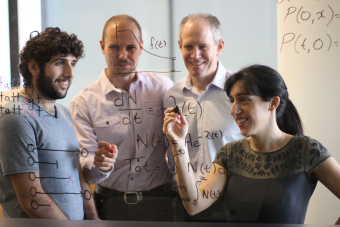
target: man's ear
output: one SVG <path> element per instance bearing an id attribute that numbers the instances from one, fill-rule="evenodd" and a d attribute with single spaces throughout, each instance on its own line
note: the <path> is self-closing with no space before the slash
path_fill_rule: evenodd
<path id="1" fill-rule="evenodd" d="M 222 39 L 220 39 L 218 44 L 217 45 L 217 56 L 219 56 L 221 54 L 224 47 L 224 40 Z"/>
<path id="2" fill-rule="evenodd" d="M 144 40 L 142 40 L 139 44 L 141 46 L 139 46 L 141 53 L 140 51 L 140 56 L 142 53 L 144 44 Z"/>
<path id="3" fill-rule="evenodd" d="M 30 59 L 28 63 L 28 68 L 31 73 L 33 77 L 38 77 L 39 73 L 39 68 L 38 64 L 34 59 Z"/>
<path id="4" fill-rule="evenodd" d="M 180 40 L 178 40 L 178 44 L 180 49 L 182 50 L 182 45 Z"/>
<path id="5" fill-rule="evenodd" d="M 277 96 L 275 96 L 271 98 L 270 105 L 270 110 L 276 110 L 277 106 L 278 107 L 280 103 L 280 98 Z"/>
<path id="6" fill-rule="evenodd" d="M 101 48 L 102 52 L 105 56 L 105 45 L 103 40 L 101 40 L 99 41 Z"/>

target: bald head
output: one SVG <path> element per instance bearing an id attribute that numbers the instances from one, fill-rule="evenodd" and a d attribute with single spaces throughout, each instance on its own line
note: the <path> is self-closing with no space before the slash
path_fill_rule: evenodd
<path id="1" fill-rule="evenodd" d="M 139 31 L 140 36 L 139 37 L 139 41 L 141 44 L 142 40 L 142 33 L 141 28 L 139 24 L 136 19 L 128 15 L 124 14 L 120 14 L 112 17 L 106 22 L 103 31 L 102 38 L 103 44 L 105 41 L 106 30 L 108 26 L 115 23 L 119 25 L 117 26 L 121 25 L 121 27 L 123 27 L 128 24 L 133 23 L 135 24 Z"/>

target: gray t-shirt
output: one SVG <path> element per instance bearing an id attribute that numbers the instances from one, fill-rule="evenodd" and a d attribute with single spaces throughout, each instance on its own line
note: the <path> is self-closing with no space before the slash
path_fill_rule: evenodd
<path id="1" fill-rule="evenodd" d="M 79 159 L 79 147 L 69 112 L 63 105 L 55 104 L 56 118 L 37 105 L 29 102 L 26 98 L 20 96 L 20 100 L 15 99 L 5 105 L 0 116 L 0 202 L 3 208 L 4 217 L 17 218 L 27 218 L 29 217 L 22 208 L 19 203 L 9 176 L 11 174 L 28 172 L 30 180 L 35 181 L 35 172 L 40 174 L 41 185 L 45 193 L 50 196 L 53 201 L 64 213 L 70 219 L 84 219 L 82 194 L 79 179 L 78 167 Z M 36 204 L 34 197 L 41 195 L 34 187 L 27 193 L 32 196 L 32 208 L 45 209 L 51 209 L 47 206 L 42 206 L 47 204 Z"/>
<path id="2" fill-rule="evenodd" d="M 246 139 L 232 142 L 225 145 L 216 155 L 214 162 L 224 167 L 228 172 L 228 179 L 224 197 L 224 209 L 226 213 L 228 222 L 246 222 L 269 223 L 296 223 L 303 224 L 310 198 L 316 186 L 317 180 L 311 183 L 309 180 L 309 174 L 324 161 L 331 156 L 325 147 L 317 141 L 309 137 L 296 135 L 283 147 L 277 151 L 266 153 L 260 155 L 256 151 L 252 151 Z"/>

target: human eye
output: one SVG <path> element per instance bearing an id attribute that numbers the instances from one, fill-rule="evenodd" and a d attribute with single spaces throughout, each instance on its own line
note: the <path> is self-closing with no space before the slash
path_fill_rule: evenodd
<path id="1" fill-rule="evenodd" d="M 231 97 L 229 97 L 230 102 L 233 103 L 234 103 L 234 99 Z"/>
<path id="2" fill-rule="evenodd" d="M 72 62 L 71 64 L 74 68 L 76 66 L 77 62 Z"/>
<path id="3" fill-rule="evenodd" d="M 188 45 L 183 47 L 187 50 L 191 50 L 192 48 L 192 46 L 188 46 Z"/>
<path id="4" fill-rule="evenodd" d="M 246 96 L 241 96 L 240 99 L 240 101 L 245 102 L 250 101 L 250 98 Z"/>
<path id="5" fill-rule="evenodd" d="M 136 46 L 129 46 L 128 49 L 133 50 L 137 48 Z"/>
<path id="6" fill-rule="evenodd" d="M 117 45 L 113 45 L 109 47 L 110 49 L 117 50 L 118 48 L 118 46 Z"/>
<path id="7" fill-rule="evenodd" d="M 56 65 L 59 66 L 57 65 L 62 65 L 63 63 L 63 61 L 61 60 L 59 60 L 55 62 Z"/>
<path id="8" fill-rule="evenodd" d="M 207 46 L 203 45 L 199 47 L 201 48 L 199 49 L 203 50 L 207 50 L 209 48 Z"/>

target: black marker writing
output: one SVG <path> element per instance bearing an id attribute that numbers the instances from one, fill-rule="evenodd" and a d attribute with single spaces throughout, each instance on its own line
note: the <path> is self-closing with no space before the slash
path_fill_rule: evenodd
<path id="1" fill-rule="evenodd" d="M 58 162 L 57 159 L 55 163 L 49 162 L 39 162 L 35 160 L 33 159 L 35 158 L 29 157 L 28 157 L 27 161 L 30 166 L 32 166 L 37 163 L 40 164 L 56 165 L 57 170 L 58 168 Z"/>
<path id="2" fill-rule="evenodd" d="M 128 32 L 132 33 L 130 34 L 142 49 L 149 54 L 155 56 L 159 58 L 169 59 L 173 61 L 176 60 L 176 57 L 165 57 L 154 54 L 146 50 L 141 44 L 138 39 L 135 35 L 132 30 L 118 30 L 118 26 L 116 23 L 116 38 L 117 42 L 116 44 L 118 47 L 118 33 L 121 32 Z M 161 72 L 155 71 L 131 71 L 130 73 L 148 72 L 166 73 L 176 72 L 180 72 L 181 71 L 177 71 L 173 68 L 172 70 L 168 71 Z M 157 50 L 159 46 L 160 49 L 162 45 L 163 48 L 163 43 L 164 43 L 164 48 L 166 44 L 165 40 L 164 42 L 160 42 L 157 41 Z M 118 50 L 117 53 L 117 59 L 119 59 L 118 54 Z M 118 67 L 118 71 L 117 74 L 120 74 L 119 69 Z M 152 49 L 154 45 L 152 43 Z M 174 67 L 174 64 L 173 65 Z"/>
<path id="3" fill-rule="evenodd" d="M 68 180 L 67 183 L 71 182 L 74 183 L 73 178 L 72 180 L 72 175 L 69 175 L 67 174 L 68 177 L 37 177 L 34 172 L 30 172 L 29 174 L 29 178 L 31 181 L 35 181 L 37 178 L 42 179 L 61 179 Z"/>
<path id="4" fill-rule="evenodd" d="M 299 34 L 298 36 L 293 33 L 286 33 L 283 37 L 282 39 L 280 51 L 281 53 L 284 45 L 292 48 L 292 46 L 297 54 L 304 53 L 309 53 L 312 51 L 322 51 L 320 50 L 330 51 L 332 46 L 338 46 L 338 41 L 333 41 L 331 36 L 328 34 L 314 38 L 310 37 L 309 38 L 302 34 Z"/>
<path id="5" fill-rule="evenodd" d="M 151 48 L 152 50 L 154 46 L 156 48 L 154 49 L 159 49 L 165 47 L 166 47 L 166 42 L 167 41 L 163 40 L 163 43 L 161 39 L 160 41 L 155 39 L 154 37 L 151 37 Z"/>
<path id="6" fill-rule="evenodd" d="M 7 82 L 2 80 L 2 76 L 0 76 L 0 90 L 5 89 L 10 89 L 15 87 L 19 88 L 20 84 L 20 79 L 18 78 L 13 78 L 12 77 L 11 82 Z"/>
<path id="7" fill-rule="evenodd" d="M 59 152 L 63 152 L 78 153 L 82 155 L 80 156 L 86 157 L 89 153 L 89 151 L 85 148 L 81 149 L 83 150 L 76 149 L 78 150 L 65 150 L 51 149 L 47 149 L 35 148 L 33 144 L 28 144 L 27 146 L 27 150 L 30 152 L 34 152 L 34 150 L 43 151 L 48 151 Z"/>
<path id="8" fill-rule="evenodd" d="M 31 202 L 31 206 L 33 209 L 37 209 L 42 206 L 48 206 L 47 212 L 48 211 L 50 210 L 52 213 L 52 206 L 51 208 L 52 201 L 48 201 L 47 199 L 47 204 L 38 204 L 37 201 L 33 200 Z"/>
<path id="9" fill-rule="evenodd" d="M 38 194 L 46 194 L 63 195 L 81 195 L 84 199 L 89 200 L 92 198 L 92 195 L 90 191 L 86 190 L 85 189 L 84 193 L 80 191 L 80 192 L 76 193 L 78 192 L 38 192 L 35 187 L 31 187 L 30 191 L 30 195 L 33 197 L 34 197 Z"/>
<path id="10" fill-rule="evenodd" d="M 210 195 L 211 200 L 212 199 L 217 199 L 219 198 L 221 193 L 217 190 L 216 191 L 212 190 L 204 190 L 203 188 L 203 192 L 202 197 L 208 199 Z"/>

